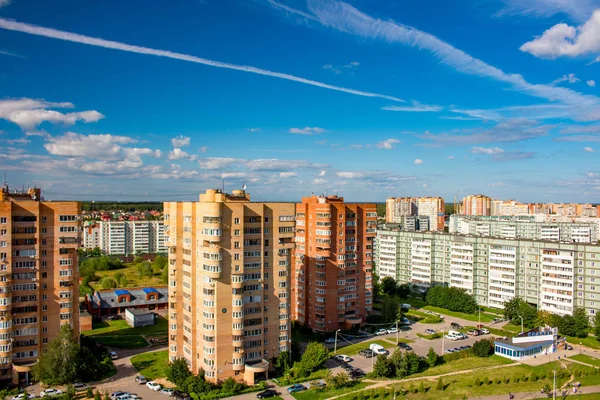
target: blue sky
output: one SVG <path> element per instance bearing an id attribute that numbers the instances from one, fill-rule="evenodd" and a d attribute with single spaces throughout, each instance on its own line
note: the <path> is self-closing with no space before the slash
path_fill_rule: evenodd
<path id="1" fill-rule="evenodd" d="M 205 188 L 225 186 L 227 191 L 246 185 L 255 200 L 297 200 L 311 193 L 336 193 L 351 201 L 384 201 L 387 196 L 441 195 L 448 201 L 474 192 L 524 201 L 598 202 L 600 191 L 600 63 L 600 0 L 475 0 L 471 1 L 301 0 L 184 0 L 169 4 L 152 1 L 107 2 L 0 0 L 0 172 L 6 172 L 11 187 L 37 183 L 50 199 L 143 200 L 192 199 Z"/>

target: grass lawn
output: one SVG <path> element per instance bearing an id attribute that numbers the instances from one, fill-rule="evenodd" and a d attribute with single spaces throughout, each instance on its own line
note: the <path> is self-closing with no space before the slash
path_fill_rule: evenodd
<path id="1" fill-rule="evenodd" d="M 443 320 L 437 316 L 418 311 L 414 310 L 410 310 L 405 314 L 409 317 L 413 317 L 413 319 L 416 319 L 419 323 L 426 324 L 430 324 L 441 323 Z"/>
<path id="2" fill-rule="evenodd" d="M 144 376 L 147 378 L 152 380 L 165 377 L 168 366 L 168 350 L 163 350 L 165 351 L 150 352 L 137 355 L 131 358 L 132 364 L 139 374 Z"/>
<path id="3" fill-rule="evenodd" d="M 567 336 L 567 342 L 575 347 L 579 346 L 580 342 L 584 346 L 595 349 L 600 349 L 600 343 L 595 336 L 589 336 L 585 338 L 579 338 L 575 337 Z"/>
<path id="4" fill-rule="evenodd" d="M 481 306 L 482 310 L 483 311 L 489 313 L 498 315 L 502 317 L 504 316 L 504 311 L 503 309 L 493 308 L 494 307 Z"/>
<path id="5" fill-rule="evenodd" d="M 134 265 L 127 263 L 124 268 L 114 270 L 98 271 L 95 274 L 99 277 L 98 281 L 90 282 L 90 286 L 95 289 L 101 289 L 99 282 L 103 277 L 109 277 L 113 278 L 119 272 L 125 275 L 128 284 L 124 287 L 141 287 L 166 285 L 167 284 L 161 280 L 160 273 L 154 274 L 150 277 L 146 277 L 140 278 L 138 271 Z"/>
<path id="6" fill-rule="evenodd" d="M 513 333 L 518 334 L 521 332 L 521 327 L 510 323 L 508 323 L 502 327 L 502 330 L 508 331 Z M 527 328 L 523 328 L 525 329 L 526 332 L 527 330 Z"/>
<path id="7" fill-rule="evenodd" d="M 586 363 L 592 365 L 600 367 L 600 359 L 581 354 L 580 354 L 573 356 L 569 357 L 569 358 Z"/>
<path id="8" fill-rule="evenodd" d="M 359 390 L 367 386 L 369 384 L 359 381 L 353 381 L 351 386 L 338 389 L 329 390 L 327 389 L 316 389 L 308 390 L 301 392 L 291 394 L 297 400 L 323 400 L 332 397 Z"/>
<path id="9" fill-rule="evenodd" d="M 272 379 L 282 386 L 285 386 L 297 383 L 309 382 L 310 381 L 319 380 L 325 378 L 328 369 L 321 369 L 311 373 L 308 377 L 298 378 L 289 380 L 281 377 Z"/>
<path id="10" fill-rule="evenodd" d="M 463 319 L 470 321 L 477 322 L 479 321 L 479 313 L 472 314 L 468 314 L 459 312 L 455 312 L 442 308 L 431 306 L 425 306 L 424 309 L 432 311 L 441 314 Z M 494 319 L 498 317 L 496 315 L 488 314 L 482 311 L 481 316 L 481 323 L 490 322 Z"/>
<path id="11" fill-rule="evenodd" d="M 358 352 L 364 349 L 368 349 L 371 344 L 378 344 L 386 348 L 387 348 L 395 344 L 384 339 L 379 339 L 374 341 L 364 342 L 358 343 L 341 347 L 338 346 L 337 351 L 337 355 L 344 354 L 349 356 L 358 354 Z M 400 341 L 408 342 L 409 341 L 401 339 Z M 333 349 L 330 353 L 333 355 Z"/>
<path id="12" fill-rule="evenodd" d="M 437 339 L 442 337 L 442 333 L 440 332 L 436 332 L 436 333 L 428 335 L 417 333 L 417 336 L 427 340 L 432 340 Z"/>
<path id="13" fill-rule="evenodd" d="M 125 320 L 105 321 L 100 323 L 94 323 L 92 331 L 83 331 L 84 335 L 92 337 L 100 344 L 111 347 L 125 349 L 131 349 L 140 348 L 148 346 L 148 342 L 141 335 L 167 335 L 168 329 L 168 321 L 162 317 L 156 317 L 155 321 L 155 325 L 151 326 L 132 328 L 128 325 Z"/>
<path id="14" fill-rule="evenodd" d="M 488 358 L 473 357 L 457 360 L 431 368 L 419 374 L 412 375 L 409 377 L 432 376 L 446 374 L 452 372 L 493 366 L 513 364 L 513 361 L 507 359 L 496 355 L 493 355 Z"/>

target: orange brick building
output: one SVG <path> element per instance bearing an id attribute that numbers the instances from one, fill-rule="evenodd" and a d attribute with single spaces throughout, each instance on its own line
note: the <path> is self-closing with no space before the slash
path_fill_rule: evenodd
<path id="1" fill-rule="evenodd" d="M 364 322 L 367 314 L 372 310 L 372 292 L 373 246 L 376 233 L 376 204 L 353 204 L 345 203 L 343 198 L 335 196 L 313 196 L 303 198 L 301 203 L 296 205 L 296 226 L 295 247 L 291 269 L 292 318 L 315 330 L 328 332 L 343 328 L 351 328 Z"/>

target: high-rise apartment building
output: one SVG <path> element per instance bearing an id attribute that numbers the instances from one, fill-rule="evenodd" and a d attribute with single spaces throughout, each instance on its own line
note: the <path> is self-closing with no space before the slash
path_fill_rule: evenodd
<path id="1" fill-rule="evenodd" d="M 499 308 L 515 297 L 519 297 L 543 310 L 562 315 L 571 314 L 575 307 L 584 308 L 587 315 L 592 319 L 600 310 L 600 253 L 600 245 L 558 242 L 544 240 L 516 239 L 485 236 L 479 236 L 425 232 L 410 232 L 384 227 L 378 230 L 375 263 L 380 277 L 390 276 L 400 283 L 408 283 L 423 290 L 436 285 L 443 285 L 465 289 L 469 293 L 473 294 L 479 304 Z"/>
<path id="2" fill-rule="evenodd" d="M 184 358 L 194 373 L 204 369 L 206 379 L 214 382 L 231 377 L 252 384 L 268 372 L 269 360 L 290 348 L 290 260 L 293 247 L 295 203 L 272 203 L 250 202 L 250 195 L 239 189 L 228 194 L 217 190 L 209 190 L 199 195 L 199 202 L 169 202 L 164 204 L 164 216 L 169 242 L 169 359 Z"/>
<path id="3" fill-rule="evenodd" d="M 141 253 L 166 253 L 167 251 L 164 221 L 142 220 L 137 221 L 100 221 L 85 227 L 83 231 L 83 243 L 85 248 L 92 249 L 98 247 L 103 253 L 111 255 L 127 255 Z"/>
<path id="4" fill-rule="evenodd" d="M 429 219 L 428 226 L 428 230 L 444 230 L 445 203 L 442 197 L 432 197 L 410 198 L 412 197 L 396 198 L 391 197 L 386 200 L 386 222 L 391 223 L 404 223 L 406 217 L 415 216 L 427 217 Z"/>
<path id="5" fill-rule="evenodd" d="M 443 198 L 439 197 L 422 197 L 418 199 L 417 205 L 418 209 L 418 216 L 425 216 L 429 217 L 429 229 L 432 231 L 443 231 L 445 224 L 444 217 L 445 219 L 445 203 Z"/>
<path id="6" fill-rule="evenodd" d="M 463 215 L 474 216 L 487 216 L 491 215 L 492 202 L 491 198 L 481 194 L 476 195 L 470 195 L 465 197 L 462 201 L 460 207 L 459 214 Z"/>
<path id="7" fill-rule="evenodd" d="M 78 283 L 78 248 L 81 241 L 80 216 L 81 207 L 79 202 L 46 202 L 41 199 L 41 190 L 36 188 L 23 192 L 10 191 L 5 184 L 0 194 L 0 380 L 9 380 L 16 384 L 23 381 L 29 381 L 31 369 L 48 343 L 58 335 L 61 325 L 70 324 L 75 332 L 79 332 Z"/>
<path id="8" fill-rule="evenodd" d="M 296 243 L 291 270 L 292 276 L 292 318 L 317 331 L 334 331 L 340 328 L 350 328 L 365 321 L 366 315 L 372 308 L 372 290 L 373 246 L 376 233 L 377 215 L 375 204 L 358 204 L 344 203 L 344 199 L 336 196 L 314 196 L 302 198 L 302 203 L 296 205 Z"/>
<path id="9" fill-rule="evenodd" d="M 386 222 L 391 223 L 401 223 L 403 217 L 413 216 L 417 215 L 417 198 L 406 197 L 398 198 L 390 197 L 386 199 Z"/>

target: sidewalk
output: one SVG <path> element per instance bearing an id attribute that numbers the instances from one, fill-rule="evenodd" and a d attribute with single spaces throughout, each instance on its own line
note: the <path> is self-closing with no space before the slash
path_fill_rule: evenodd
<path id="1" fill-rule="evenodd" d="M 600 385 L 595 386 L 587 386 L 589 387 L 582 386 L 580 390 L 577 391 L 577 393 L 573 393 L 572 388 L 568 393 L 567 399 L 572 396 L 575 400 L 577 395 L 582 394 L 600 393 Z M 529 392 L 527 393 L 514 393 L 514 400 L 539 399 L 545 398 L 547 400 L 548 396 L 539 392 Z M 486 400 L 508 400 L 508 394 L 503 394 L 502 395 L 484 396 L 474 397 L 471 399 Z M 562 395 L 561 391 L 557 391 L 556 397 L 562 399 Z"/>

